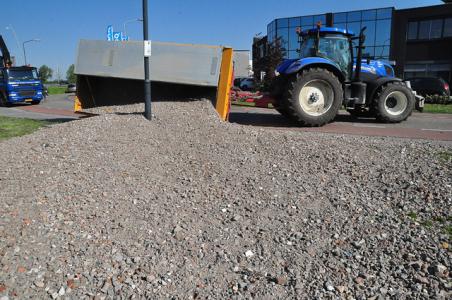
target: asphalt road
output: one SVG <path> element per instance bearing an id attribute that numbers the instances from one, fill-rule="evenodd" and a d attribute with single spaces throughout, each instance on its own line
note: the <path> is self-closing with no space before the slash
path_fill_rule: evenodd
<path id="1" fill-rule="evenodd" d="M 316 128 L 311 128 L 301 127 L 288 120 L 277 112 L 276 110 L 270 109 L 239 106 L 231 106 L 230 122 L 246 125 L 277 128 L 284 130 L 288 130 L 320 132 L 374 136 L 388 136 L 408 138 L 437 140 L 452 141 L 452 114 L 432 114 L 415 112 L 408 120 L 397 124 L 387 124 L 379 123 L 374 119 L 358 119 L 354 118 L 344 111 L 340 112 L 335 121 L 322 127 Z"/>
<path id="2" fill-rule="evenodd" d="M 0 115 L 6 116 L 44 120 L 69 120 L 78 119 L 79 115 L 73 113 L 74 94 L 63 94 L 61 95 L 50 95 L 38 105 L 24 104 L 17 104 L 10 107 L 0 107 Z"/>

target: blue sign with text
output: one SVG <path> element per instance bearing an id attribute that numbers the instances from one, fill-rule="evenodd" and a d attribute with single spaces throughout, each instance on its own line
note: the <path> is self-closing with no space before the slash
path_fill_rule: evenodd
<path id="1" fill-rule="evenodd" d="M 120 32 L 113 32 L 113 41 L 121 41 L 121 39 L 122 33 Z"/>
<path id="2" fill-rule="evenodd" d="M 109 41 L 113 41 L 113 26 L 111 25 L 110 24 L 107 28 L 107 40 Z"/>
<path id="3" fill-rule="evenodd" d="M 107 41 L 128 41 L 129 39 L 129 37 L 123 34 L 125 33 L 122 32 L 114 32 L 112 24 L 107 27 Z"/>

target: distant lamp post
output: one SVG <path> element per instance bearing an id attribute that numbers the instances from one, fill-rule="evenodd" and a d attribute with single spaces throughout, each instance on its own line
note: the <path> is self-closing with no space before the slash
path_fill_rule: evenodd
<path id="1" fill-rule="evenodd" d="M 18 37 L 16 32 L 14 28 L 10 23 L 6 28 L 6 30 L 11 30 L 13 34 L 17 45 L 18 51 L 20 51 L 20 45 Z"/>
<path id="2" fill-rule="evenodd" d="M 143 22 L 143 19 L 141 18 L 138 18 L 134 19 L 128 20 L 123 23 L 124 33 L 125 36 L 127 36 L 127 30 L 126 26 L 128 23 L 137 22 Z"/>
<path id="3" fill-rule="evenodd" d="M 23 50 L 25 65 L 27 65 L 27 60 L 26 55 L 25 44 L 31 42 L 40 42 L 40 39 L 30 39 L 32 40 L 28 40 L 24 42 L 23 43 Z"/>

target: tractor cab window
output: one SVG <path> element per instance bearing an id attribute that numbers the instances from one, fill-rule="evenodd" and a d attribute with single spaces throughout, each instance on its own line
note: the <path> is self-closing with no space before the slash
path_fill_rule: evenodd
<path id="1" fill-rule="evenodd" d="M 316 56 L 325 58 L 335 63 L 339 66 L 341 70 L 346 76 L 347 79 L 351 72 L 352 55 L 351 54 L 349 40 L 348 38 L 341 35 L 330 34 L 326 36 L 320 36 L 318 51 L 316 52 L 316 36 L 305 36 L 302 43 L 300 50 L 300 58 L 314 57 Z"/>
<path id="2" fill-rule="evenodd" d="M 305 36 L 301 45 L 300 52 L 300 57 L 303 58 L 311 57 L 315 56 L 315 37 L 311 36 Z"/>
<path id="3" fill-rule="evenodd" d="M 320 37 L 318 55 L 322 57 L 326 58 L 336 63 L 340 67 L 341 71 L 345 74 L 347 78 L 351 70 L 351 62 L 352 56 L 350 50 L 350 46 L 348 38 L 341 35 L 329 35 L 327 36 Z"/>

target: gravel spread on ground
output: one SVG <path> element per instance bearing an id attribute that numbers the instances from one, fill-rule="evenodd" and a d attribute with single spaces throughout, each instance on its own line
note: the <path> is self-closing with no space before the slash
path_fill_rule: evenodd
<path id="1" fill-rule="evenodd" d="M 28 298 L 108 299 L 115 298 L 210 298 L 386 299 L 424 298 L 451 299 L 452 284 L 451 269 L 452 181 L 451 144 L 418 140 L 322 134 L 257 128 L 221 122 L 208 101 L 154 103 L 155 117 L 151 123 L 142 117 L 143 105 L 97 108 L 99 116 L 52 126 L 30 135 L 0 142 L 0 299 Z"/>

